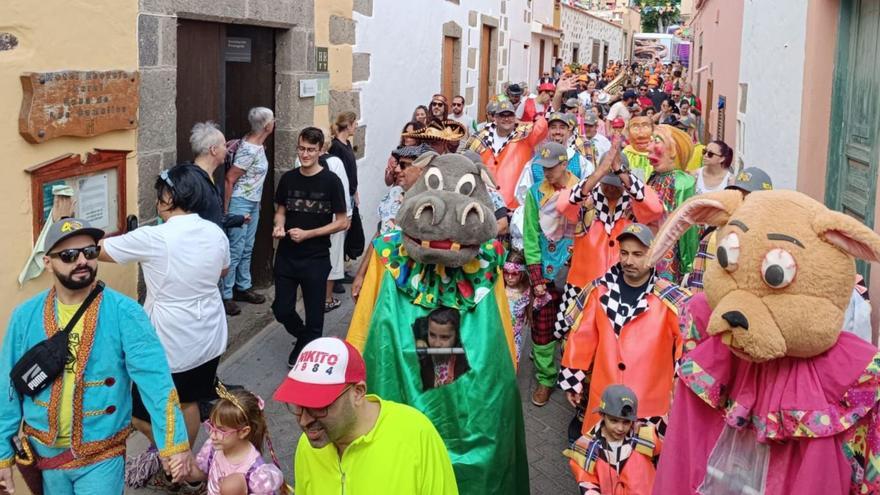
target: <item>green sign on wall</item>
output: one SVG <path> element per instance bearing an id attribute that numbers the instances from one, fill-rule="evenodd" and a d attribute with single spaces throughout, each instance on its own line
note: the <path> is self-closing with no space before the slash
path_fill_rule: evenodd
<path id="1" fill-rule="evenodd" d="M 316 47 L 316 72 L 328 72 L 329 55 L 327 47 Z"/>

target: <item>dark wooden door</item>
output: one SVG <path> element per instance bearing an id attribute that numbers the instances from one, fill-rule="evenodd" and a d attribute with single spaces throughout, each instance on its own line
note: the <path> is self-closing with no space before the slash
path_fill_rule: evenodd
<path id="1" fill-rule="evenodd" d="M 226 38 L 242 38 L 250 40 L 251 52 L 250 62 L 225 61 L 225 95 L 224 99 L 225 115 L 224 125 L 227 139 L 243 137 L 251 129 L 247 116 L 250 109 L 259 106 L 266 107 L 274 110 L 275 96 L 274 60 L 275 32 L 271 29 L 240 25 L 226 25 Z M 265 180 L 261 202 L 260 217 L 252 259 L 251 270 L 254 285 L 258 287 L 269 286 L 273 281 L 272 270 L 274 251 L 271 233 L 274 213 L 274 139 L 271 135 L 264 144 L 269 162 L 269 170 Z"/>
<path id="2" fill-rule="evenodd" d="M 483 25 L 481 34 L 480 53 L 479 86 L 478 91 L 479 97 L 478 116 L 478 120 L 482 121 L 486 121 L 486 108 L 490 100 L 490 96 L 489 81 L 492 79 L 489 73 L 491 65 L 491 61 L 490 56 L 493 52 L 491 44 L 492 34 L 492 26 Z"/>
<path id="3" fill-rule="evenodd" d="M 456 66 L 453 61 L 455 60 L 457 39 L 449 36 L 444 36 L 442 50 L 442 59 L 444 62 L 441 68 L 441 93 L 446 96 L 449 101 L 457 94 L 454 88 L 454 71 Z"/>
<path id="4" fill-rule="evenodd" d="M 179 19 L 177 31 L 177 93 L 176 102 L 177 120 L 176 124 L 177 140 L 177 162 L 188 161 L 194 159 L 189 141 L 190 132 L 194 123 L 212 120 L 222 125 L 222 83 L 224 76 L 224 67 L 222 63 L 222 47 L 225 40 L 225 26 L 220 24 Z"/>
<path id="5" fill-rule="evenodd" d="M 841 4 L 837 59 L 834 83 L 830 143 L 826 182 L 826 203 L 829 207 L 843 212 L 854 217 L 873 229 L 877 193 L 878 167 L 880 148 L 880 67 L 875 63 L 865 62 L 875 60 L 880 44 L 880 0 L 843 0 Z M 860 273 L 868 280 L 870 264 L 859 260 L 858 266 Z"/>

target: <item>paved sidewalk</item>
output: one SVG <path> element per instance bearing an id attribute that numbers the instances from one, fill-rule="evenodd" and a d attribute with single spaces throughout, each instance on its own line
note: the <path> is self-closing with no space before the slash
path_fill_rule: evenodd
<path id="1" fill-rule="evenodd" d="M 301 433 L 292 414 L 282 405 L 271 400 L 272 393 L 288 371 L 286 363 L 293 341 L 280 324 L 273 322 L 222 362 L 219 369 L 220 378 L 228 382 L 242 385 L 266 399 L 266 407 L 268 426 L 286 477 L 292 481 L 292 461 L 297 441 Z M 558 389 L 547 405 L 539 408 L 532 405 L 529 398 L 534 385 L 531 362 L 528 358 L 526 348 L 518 379 L 523 404 L 530 470 L 531 494 L 577 494 L 578 492 L 561 452 L 566 446 L 566 430 L 573 410 Z M 345 293 L 342 306 L 325 316 L 325 335 L 342 337 L 346 334 L 353 306 L 350 296 Z M 129 442 L 129 454 L 137 454 L 145 448 L 143 437 L 136 433 Z M 156 491 L 128 489 L 125 494 L 156 494 Z M 197 446 L 201 445 L 205 434 L 201 434 Z"/>

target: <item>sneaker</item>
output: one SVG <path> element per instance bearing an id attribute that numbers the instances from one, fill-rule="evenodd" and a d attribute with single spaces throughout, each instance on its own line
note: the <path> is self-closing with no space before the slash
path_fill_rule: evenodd
<path id="1" fill-rule="evenodd" d="M 531 401 L 535 406 L 540 407 L 544 406 L 549 400 L 551 393 L 552 395 L 553 388 L 545 386 L 538 384 L 532 395 Z"/>
<path id="2" fill-rule="evenodd" d="M 334 284 L 333 289 L 333 293 L 339 294 L 343 294 L 346 293 L 346 289 L 340 281 L 335 281 Z"/>
<path id="3" fill-rule="evenodd" d="M 342 304 L 340 300 L 334 298 L 330 301 L 325 301 L 324 313 L 325 312 L 326 313 L 338 308 Z"/>
<path id="4" fill-rule="evenodd" d="M 355 277 L 347 273 L 344 273 L 344 278 L 339 281 L 343 284 L 349 284 L 353 283 Z"/>
<path id="5" fill-rule="evenodd" d="M 226 314 L 230 316 L 234 316 L 240 314 L 241 310 L 239 306 L 232 300 L 227 299 L 222 301 L 223 303 Z"/>
<path id="6" fill-rule="evenodd" d="M 141 488 L 147 485 L 148 481 L 161 471 L 161 463 L 159 457 L 157 447 L 151 446 L 145 451 L 133 457 L 126 459 L 124 473 L 124 481 L 127 486 L 135 488 Z"/>
<path id="7" fill-rule="evenodd" d="M 263 295 L 257 293 L 251 288 L 244 291 L 233 290 L 233 300 L 237 301 L 246 302 L 252 304 L 261 304 L 265 303 L 266 299 Z"/>

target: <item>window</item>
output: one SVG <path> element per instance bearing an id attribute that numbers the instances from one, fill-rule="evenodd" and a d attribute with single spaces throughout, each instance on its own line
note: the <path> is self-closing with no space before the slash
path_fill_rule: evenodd
<path id="1" fill-rule="evenodd" d="M 417 318 L 412 325 L 416 351 L 420 365 L 420 374 L 424 391 L 452 384 L 470 369 L 460 333 L 460 314 L 457 309 L 440 307 L 431 312 L 428 316 Z"/>

